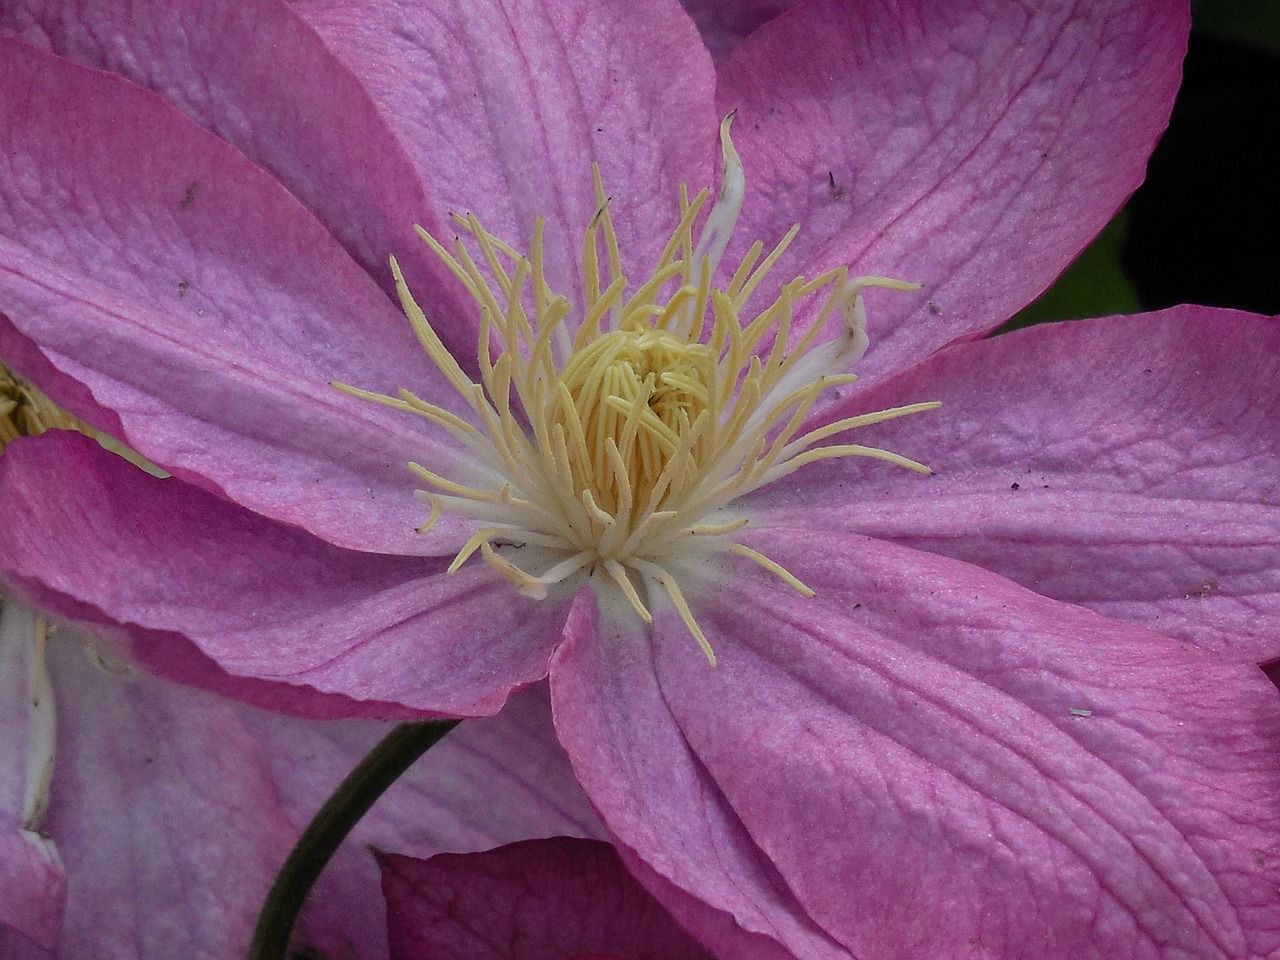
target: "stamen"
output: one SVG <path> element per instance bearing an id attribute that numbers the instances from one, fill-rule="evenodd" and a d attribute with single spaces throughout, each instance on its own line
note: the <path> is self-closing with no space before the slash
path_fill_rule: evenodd
<path id="1" fill-rule="evenodd" d="M 457 554 L 447 570 L 448 574 L 456 572 L 474 552 L 490 542 L 491 538 L 501 531 L 501 527 L 486 527 L 476 532 L 464 545 Z"/>
<path id="2" fill-rule="evenodd" d="M 941 402 L 933 401 L 906 405 L 842 419 L 808 432 L 797 438 L 792 445 L 799 449 L 805 448 L 829 437 L 849 430 L 940 408 Z M 783 458 L 789 454 L 784 449 Z"/>
<path id="3" fill-rule="evenodd" d="M 481 545 L 481 550 L 484 560 L 494 569 L 517 588 L 520 593 L 533 599 L 544 599 L 546 594 L 546 585 L 541 583 L 538 579 L 517 567 L 498 554 L 488 542 L 484 541 Z"/>
<path id="4" fill-rule="evenodd" d="M 811 598 L 815 596 L 815 592 L 782 566 L 766 556 L 751 548 L 739 543 L 734 543 L 728 548 L 730 552 L 749 558 L 765 569 L 777 576 L 806 598 Z"/>
<path id="5" fill-rule="evenodd" d="M 664 588 L 687 628 L 707 658 L 710 666 L 714 668 L 717 663 L 715 653 L 692 612 L 675 578 L 664 569 L 646 560 L 634 559 L 631 564 L 639 571 L 655 579 Z"/>
<path id="6" fill-rule="evenodd" d="M 723 174 L 719 196 L 708 210 L 706 189 L 692 197 L 681 188 L 680 219 L 649 274 L 634 284 L 626 277 L 600 169 L 591 168 L 596 208 L 581 241 L 582 299 L 577 304 L 551 290 L 545 278 L 544 221 L 536 220 L 528 256 L 486 230 L 472 213 L 453 217 L 461 234 L 449 248 L 417 227 L 424 240 L 476 301 L 480 316 L 475 383 L 443 344 L 409 291 L 394 257 L 391 268 L 404 309 L 423 348 L 475 416 L 463 418 L 404 389 L 394 398 L 339 384 L 346 393 L 428 419 L 458 440 L 485 469 L 465 478 L 410 464 L 431 490 L 422 493 L 432 507 L 424 532 L 446 511 L 478 524 L 448 569 L 454 571 L 476 554 L 528 597 L 543 598 L 549 587 L 586 573 L 620 594 L 645 624 L 653 620 L 639 586 L 661 587 L 713 666 L 714 654 L 673 571 L 686 559 L 728 554 L 747 559 L 807 597 L 814 592 L 778 563 L 732 538 L 750 518 L 717 519 L 714 513 L 745 494 L 822 459 L 865 457 L 928 473 L 916 460 L 864 444 L 819 445 L 849 430 L 934 409 L 938 403 L 917 403 L 841 419 L 805 432 L 804 428 L 824 391 L 858 379 L 849 370 L 867 348 L 865 289 L 914 290 L 919 286 L 884 277 L 851 277 L 843 266 L 781 284 L 773 301 L 752 313 L 748 308 L 797 237 L 795 226 L 770 249 L 755 241 L 722 287 L 715 282 L 745 200 L 745 173 L 729 133 L 732 115 L 720 125 Z M 522 568 L 498 550 L 499 542 L 537 546 L 521 562 L 551 565 L 540 575 Z"/>

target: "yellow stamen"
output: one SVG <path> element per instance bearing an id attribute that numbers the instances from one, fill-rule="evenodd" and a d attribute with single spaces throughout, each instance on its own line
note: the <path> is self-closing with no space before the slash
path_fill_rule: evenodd
<path id="1" fill-rule="evenodd" d="M 119 440 L 101 432 L 63 410 L 32 384 L 20 377 L 0 361 L 0 452 L 10 443 L 22 436 L 37 436 L 51 429 L 71 430 L 82 433 L 97 441 L 104 448 L 124 458 L 154 476 L 167 477 L 167 472 Z"/>
<path id="2" fill-rule="evenodd" d="M 20 378 L 4 364 L 0 362 L 0 450 L 19 437 L 39 435 L 51 429 L 64 429 L 90 433 L 89 427 L 60 408 L 30 383 Z"/>
<path id="3" fill-rule="evenodd" d="M 403 389 L 396 398 L 341 385 L 345 392 L 423 417 L 445 429 L 479 457 L 494 481 L 445 477 L 416 463 L 410 466 L 431 487 L 429 529 L 442 511 L 473 519 L 479 527 L 455 557 L 450 573 L 479 551 L 487 563 L 525 594 L 534 597 L 588 569 L 616 588 L 643 622 L 649 623 L 654 592 L 667 597 L 713 666 L 716 658 L 673 572 L 682 559 L 729 553 L 748 559 L 807 597 L 814 592 L 780 564 L 731 538 L 750 518 L 713 516 L 733 500 L 820 459 L 866 456 L 927 474 L 928 467 L 898 454 L 859 444 L 819 445 L 848 430 L 933 409 L 937 403 L 919 403 L 851 417 L 805 432 L 803 428 L 823 391 L 858 379 L 848 371 L 866 348 L 864 292 L 869 287 L 914 291 L 918 286 L 883 277 L 852 277 L 844 266 L 782 284 L 775 300 L 753 314 L 747 307 L 789 248 L 799 228 L 794 226 L 766 255 L 764 243 L 754 242 L 723 288 L 714 282 L 743 201 L 745 179 L 725 118 L 720 131 L 725 167 L 721 193 L 708 211 L 706 190 L 691 198 L 681 189 L 681 218 L 648 277 L 633 285 L 626 276 L 599 168 L 591 169 L 597 208 L 584 234 L 581 254 L 582 298 L 577 304 L 552 291 L 546 279 L 543 221 L 536 221 L 528 256 L 486 230 L 473 214 L 453 218 L 478 254 L 474 258 L 460 237 L 448 247 L 417 227 L 422 238 L 473 297 L 480 312 L 476 384 L 449 352 L 410 293 L 396 260 L 391 261 L 398 294 L 420 343 L 476 417 L 468 421 Z M 511 544 L 531 547 L 518 566 L 502 552 Z M 834 338 L 823 331 L 838 322 Z"/>

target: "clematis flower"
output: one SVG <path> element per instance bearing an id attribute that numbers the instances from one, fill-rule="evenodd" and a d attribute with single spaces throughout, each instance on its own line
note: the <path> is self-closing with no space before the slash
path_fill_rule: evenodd
<path id="1" fill-rule="evenodd" d="M 608 844 L 584 840 L 557 839 L 519 843 L 484 853 L 437 856 L 427 861 L 393 854 L 380 855 L 393 958 L 432 957 L 441 960 L 588 960 L 709 960 L 711 955 L 694 942 L 632 878 Z"/>
<path id="2" fill-rule="evenodd" d="M 803 3 L 759 28 L 714 67 L 685 13 L 672 3 L 418 5 L 261 2 L 141 11 L 20 4 L 2 26 L 20 39 L 0 48 L 3 135 L 13 158 L 3 194 L 0 354 L 74 413 L 173 472 L 155 480 L 74 437 L 18 441 L 0 462 L 3 573 L 45 607 L 128 633 L 127 655 L 162 675 L 305 716 L 483 716 L 543 677 L 573 769 L 632 874 L 718 956 L 1253 957 L 1279 950 L 1277 699 L 1257 664 L 1276 656 L 1275 322 L 1198 308 L 1034 330 L 976 343 L 1048 283 L 1131 192 L 1169 111 L 1187 11 L 1140 0 L 1071 6 Z M 579 349 L 671 329 L 681 341 L 637 358 L 681 393 L 669 420 L 647 421 L 657 470 L 610 428 L 585 423 L 577 402 L 614 374 L 573 370 Z M 616 397 L 641 420 L 653 397 L 641 376 Z M 735 152 L 717 184 L 721 118 L 732 111 Z M 667 504 L 677 474 L 711 496 Z M 923 290 L 876 290 L 857 277 L 903 277 Z M 693 451 L 704 434 L 724 430 L 723 457 Z M 707 410 L 743 410 L 740 435 Z M 739 340 L 760 360 L 724 361 Z M 930 400 L 943 409 L 884 418 Z"/>

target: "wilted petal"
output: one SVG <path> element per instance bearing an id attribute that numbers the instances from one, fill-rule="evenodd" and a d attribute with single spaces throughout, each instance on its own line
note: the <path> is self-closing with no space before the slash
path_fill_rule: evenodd
<path id="1" fill-rule="evenodd" d="M 903 277 L 926 285 L 920 295 L 881 296 L 872 302 L 871 349 L 857 373 L 864 376 L 902 369 L 949 341 L 993 329 L 1042 291 L 1107 221 L 1142 179 L 1146 159 L 1166 123 L 1178 83 L 1188 27 L 1186 7 L 1159 0 L 1109 0 L 1085 4 L 912 2 L 891 5 L 855 0 L 808 2 L 759 29 L 719 66 L 719 110 L 739 110 L 734 135 L 747 170 L 751 201 L 744 210 L 745 232 L 772 242 L 793 222 L 804 225 L 789 261 L 808 273 L 851 262 L 855 272 Z"/>
<path id="2" fill-rule="evenodd" d="M 44 947 L 53 947 L 60 926 L 65 894 L 65 877 L 54 842 L 39 832 L 44 793 L 38 785 L 48 774 L 56 737 L 52 699 L 46 682 L 47 674 L 38 661 L 43 656 L 34 643 L 39 628 L 33 611 L 20 604 L 0 599 L 0 932 L 8 927 Z"/>
<path id="3" fill-rule="evenodd" d="M 329 385 L 333 379 L 393 394 L 402 384 L 436 399 L 439 379 L 399 310 L 296 199 L 249 160 L 144 90 L 13 42 L 0 39 L 0 140 L 5 141 L 8 173 L 0 179 L 0 283 L 0 355 L 69 410 L 175 472 L 257 510 L 343 545 L 407 552 L 449 548 L 412 536 L 423 516 L 404 463 L 418 458 L 445 469 L 455 454 L 442 435 L 411 418 L 341 394 Z"/>
<path id="4" fill-rule="evenodd" d="M 564 616 L 555 602 L 538 603 L 515 595 L 509 584 L 482 564 L 469 565 L 451 577 L 444 574 L 445 561 L 342 551 L 301 531 L 268 521 L 182 482 L 154 478 L 78 434 L 55 432 L 9 445 L 0 461 L 0 488 L 11 510 L 0 530 L 0 568 L 42 604 L 69 618 L 126 626 L 145 643 L 147 632 L 173 632 L 189 638 L 228 674 L 350 697 L 326 702 L 332 711 L 387 717 L 413 712 L 483 715 L 497 712 L 509 692 L 543 677 Z M 154 644 L 142 656 L 165 674 L 165 649 Z M 51 491 L 49 477 L 67 478 Z"/>
<path id="5" fill-rule="evenodd" d="M 619 704 L 618 688 L 641 684 L 643 669 L 618 667 L 651 654 L 626 650 L 604 630 L 599 654 L 575 643 L 553 666 L 557 722 L 584 787 L 614 834 L 668 881 L 658 894 L 678 900 L 677 886 L 713 905 L 735 886 L 750 903 L 778 903 L 782 886 L 804 914 L 860 958 L 953 956 L 980 945 L 991 955 L 1060 958 L 1261 957 L 1280 948 L 1276 828 L 1280 824 L 1277 696 L 1259 670 L 1206 655 L 1193 647 L 1042 598 L 969 565 L 861 538 L 776 531 L 749 540 L 809 583 L 819 594 L 811 601 L 752 573 L 709 581 L 695 606 L 720 660 L 713 670 L 672 616 L 655 629 L 652 667 L 665 707 L 651 705 L 645 726 L 623 717 L 635 699 Z M 751 855 L 779 871 L 767 886 L 732 863 L 702 858 L 696 868 L 679 863 L 690 838 L 652 829 L 636 809 L 657 810 L 703 841 L 732 828 Z M 701 790 L 661 777 L 660 733 L 676 762 L 699 772 Z M 608 689 L 593 675 L 601 662 L 613 664 Z"/>
<path id="6" fill-rule="evenodd" d="M 379 857 L 388 905 L 388 919 L 395 960 L 580 960 L 710 960 L 711 955 L 688 936 L 650 895 L 632 879 L 611 847 L 602 843 L 562 838 L 521 843 L 484 853 L 437 856 L 428 861 L 384 853 Z"/>
<path id="7" fill-rule="evenodd" d="M 942 410 L 861 429 L 848 437 L 922 460 L 937 472 L 930 478 L 905 477 L 893 466 L 848 460 L 815 465 L 752 498 L 761 522 L 844 529 L 888 539 L 976 563 L 1040 592 L 1255 662 L 1280 656 L 1280 552 L 1280 321 L 1230 311 L 1185 306 L 1155 314 L 1036 327 L 983 342 L 956 346 L 901 376 L 824 413 L 829 419 L 921 400 L 942 400 Z"/>

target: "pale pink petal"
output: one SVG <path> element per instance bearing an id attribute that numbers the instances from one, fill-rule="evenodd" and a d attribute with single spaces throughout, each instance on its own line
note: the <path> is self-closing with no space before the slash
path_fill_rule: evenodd
<path id="1" fill-rule="evenodd" d="M 584 590 L 575 601 L 563 644 L 553 663 L 551 690 L 555 725 L 580 781 L 635 875 L 699 938 L 735 960 L 781 960 L 788 956 L 834 960 L 848 957 L 842 946 L 814 923 L 743 828 L 676 724 L 658 681 L 651 639 L 629 610 L 611 610 L 600 621 L 592 593 Z M 696 676 L 706 677 L 705 659 Z"/>
<path id="2" fill-rule="evenodd" d="M 690 938 L 649 894 L 633 880 L 612 848 L 600 842 L 560 839 L 524 842 L 483 853 L 438 856 L 426 861 L 387 853 L 380 856 L 393 958 L 403 960 L 597 960 L 710 960 L 711 955 Z"/>
<path id="3" fill-rule="evenodd" d="M 558 603 L 527 600 L 483 563 L 470 564 L 453 576 L 444 575 L 445 560 L 363 554 L 340 550 L 301 531 L 273 523 L 179 481 L 156 479 L 80 435 L 58 431 L 11 444 L 0 459 L 0 487 L 9 509 L 0 531 L 0 571 L 32 593 L 32 599 L 69 618 L 113 623 L 137 634 L 170 632 L 184 635 L 230 675 L 340 695 L 349 701 L 329 700 L 330 709 L 387 717 L 405 712 L 486 715 L 496 712 L 510 692 L 545 676 L 551 648 L 558 642 L 563 613 Z M 150 649 L 156 669 L 164 671 L 164 649 Z"/>
<path id="4" fill-rule="evenodd" d="M 434 542 L 412 536 L 425 513 L 404 463 L 416 457 L 448 471 L 454 453 L 444 437 L 415 418 L 346 396 L 329 385 L 334 379 L 389 393 L 404 385 L 443 401 L 445 390 L 400 311 L 296 199 L 251 162 L 144 90 L 11 41 L 0 40 L 0 137 L 6 144 L 7 173 L 0 180 L 0 355 L 69 409 L 173 471 L 270 516 L 304 527 L 333 542 L 368 549 L 447 552 L 448 523 Z"/>
<path id="5" fill-rule="evenodd" d="M 204 695 L 129 674 L 121 663 L 95 662 L 69 633 L 56 636 L 48 651 L 58 702 L 60 738 L 46 829 L 56 840 L 68 873 L 68 907 L 57 945 L 60 957 L 123 960 L 181 957 L 191 960 L 235 960 L 244 956 L 261 902 L 296 833 L 276 801 L 270 769 L 229 705 Z"/>
<path id="6" fill-rule="evenodd" d="M 300 934 L 309 945 L 337 957 L 349 941 L 362 959 L 386 955 L 386 910 L 371 847 L 422 857 L 444 852 L 471 852 L 530 838 L 557 836 L 604 838 L 604 830 L 579 787 L 552 730 L 545 686 L 517 693 L 496 717 L 464 722 L 420 760 L 374 805 L 323 873 L 309 900 Z M 360 721 L 313 723 L 244 708 L 240 717 L 267 752 L 283 802 L 300 831 L 323 799 L 390 728 L 384 724 Z"/>
<path id="7" fill-rule="evenodd" d="M 717 161 L 712 63 L 693 26 L 675 0 L 529 0 L 426 4 L 407 0 L 303 0 L 294 6 L 364 83 L 415 165 L 435 209 L 478 215 L 488 228 L 526 250 L 537 217 L 545 218 L 547 274 L 554 289 L 576 301 L 582 290 L 578 267 L 583 232 L 598 208 L 591 184 L 591 162 L 598 162 L 627 268 L 650 270 L 679 216 L 679 185 L 686 181 L 695 190 L 709 184 Z"/>
<path id="8" fill-rule="evenodd" d="M 937 474 L 925 478 L 886 464 L 849 460 L 813 466 L 752 498 L 759 521 L 862 532 L 977 563 L 1040 592 L 1255 662 L 1280 656 L 1280 475 L 1280 320 L 1208 308 L 1183 307 L 1155 314 L 1038 327 L 948 350 L 917 368 L 824 413 L 823 420 L 921 400 L 942 400 L 942 409 L 845 434 L 849 441 L 876 445 L 926 462 Z"/>
<path id="9" fill-rule="evenodd" d="M 76 624 L 77 630 L 93 636 L 112 655 L 165 680 L 294 717 L 320 718 L 375 716 L 384 719 L 418 719 L 422 713 L 401 705 L 360 700 L 337 693 L 323 693 L 312 687 L 230 674 L 186 636 L 174 631 L 149 629 L 132 624 L 124 627 L 98 609 L 40 583 L 12 583 L 15 594 L 45 610 L 57 610 L 59 619 Z"/>
<path id="10" fill-rule="evenodd" d="M 1146 159 L 1166 123 L 1178 83 L 1188 27 L 1187 5 L 1159 0 L 1107 0 L 1087 3 L 957 2 L 943 4 L 921 0 L 891 5 L 860 0 L 805 3 L 759 29 L 719 65 L 718 107 L 739 112 L 733 131 L 748 174 L 743 230 L 774 243 L 793 222 L 804 227 L 779 273 L 816 272 L 848 262 L 856 273 L 889 275 L 925 284 L 919 295 L 881 295 L 871 302 L 871 348 L 860 374 L 878 374 L 903 368 L 951 340 L 992 329 L 1041 292 L 1099 230 L 1142 179 Z"/>
<path id="11" fill-rule="evenodd" d="M 36 785 L 48 771 L 47 762 L 56 739 L 56 725 L 51 723 L 52 701 L 39 666 L 38 653 L 33 642 L 38 627 L 31 609 L 7 599 L 0 601 L 0 930 L 9 927 L 44 947 L 53 947 L 60 926 L 65 896 L 65 876 L 53 841 L 38 832 L 39 822 L 24 823 L 27 812 L 39 814 Z"/>
<path id="12" fill-rule="evenodd" d="M 290 6 L 280 0 L 200 0 L 141 5 L 123 0 L 13 0 L 0 7 L 0 35 L 11 35 L 82 65 L 111 71 L 158 93 L 194 121 L 225 140 L 269 172 L 323 221 L 357 262 L 392 292 L 388 256 L 395 253 L 409 277 L 424 285 L 435 281 L 438 264 L 412 232 L 412 224 L 437 225 L 411 162 L 380 117 L 360 81 L 326 47 Z M 465 318 L 456 308 L 438 311 L 433 319 L 444 336 L 457 338 L 471 347 L 474 335 L 455 330 Z"/>
<path id="13" fill-rule="evenodd" d="M 746 565 L 692 586 L 695 610 L 720 660 L 712 669 L 673 613 L 658 617 L 650 651 L 609 628 L 573 637 L 556 658 L 551 679 L 558 728 L 586 790 L 612 833 L 663 878 L 650 889 L 675 906 L 687 896 L 731 914 L 745 928 L 770 935 L 802 957 L 831 955 L 797 940 L 783 927 L 760 929 L 764 907 L 817 924 L 858 958 L 960 956 L 980 945 L 988 956 L 1054 958 L 1258 957 L 1280 950 L 1278 742 L 1280 699 L 1256 666 L 1224 662 L 1185 644 L 1040 597 L 971 565 L 862 538 L 779 530 L 755 535 L 748 542 L 797 573 L 818 592 L 811 601 Z M 715 949 L 728 957 L 737 949 L 727 924 Z"/>

